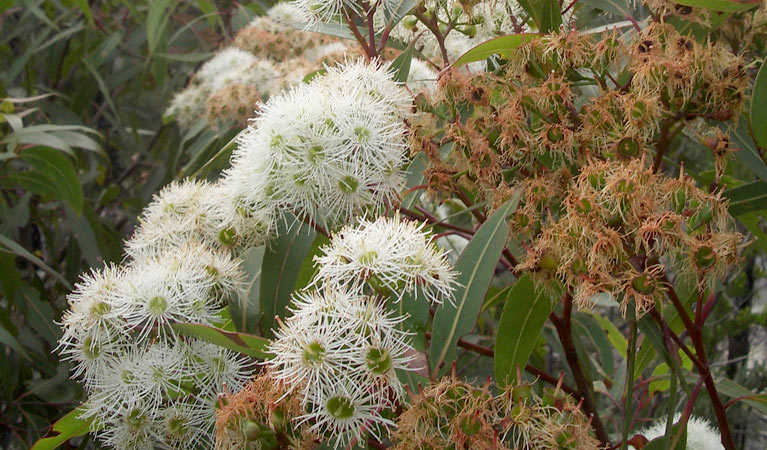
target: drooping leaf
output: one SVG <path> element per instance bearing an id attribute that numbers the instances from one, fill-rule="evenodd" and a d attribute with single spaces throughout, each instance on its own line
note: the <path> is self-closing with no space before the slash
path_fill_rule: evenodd
<path id="1" fill-rule="evenodd" d="M 759 147 L 767 149 L 767 64 L 763 63 L 759 71 L 755 80 L 752 95 L 750 109 L 751 130 L 756 141 Z"/>
<path id="2" fill-rule="evenodd" d="M 498 37 L 484 42 L 471 49 L 458 58 L 453 65 L 457 67 L 473 62 L 483 60 L 495 55 L 499 55 L 504 58 L 510 57 L 517 48 L 526 43 L 538 38 L 540 35 L 536 33 L 523 33 L 521 34 L 512 34 Z"/>
<path id="3" fill-rule="evenodd" d="M 508 237 L 508 227 L 507 218 L 515 209 L 519 200 L 519 191 L 514 197 L 497 209 L 477 231 L 456 262 L 455 268 L 459 273 L 457 280 L 459 286 L 456 290 L 454 303 L 446 301 L 437 308 L 433 321 L 430 351 L 431 377 L 435 378 L 440 374 L 446 372 L 456 357 L 456 345 L 459 338 L 468 333 L 474 328 L 478 313 Z"/>
<path id="4" fill-rule="evenodd" d="M 259 300 L 260 294 L 262 265 L 265 248 L 262 246 L 248 249 L 241 257 L 243 269 L 246 275 L 246 282 L 244 292 L 241 299 L 232 299 L 229 308 L 230 313 L 234 326 L 237 331 L 248 333 L 253 333 L 257 330 L 261 313 Z"/>
<path id="5" fill-rule="evenodd" d="M 759 180 L 724 191 L 723 195 L 730 200 L 729 207 L 730 213 L 735 216 L 754 211 L 767 209 L 767 181 Z"/>
<path id="6" fill-rule="evenodd" d="M 422 172 L 427 168 L 428 158 L 423 152 L 419 152 L 413 159 L 407 169 L 408 176 L 407 174 L 406 188 L 410 189 L 422 184 L 425 182 L 425 177 Z M 423 190 L 416 189 L 408 193 L 403 199 L 401 204 L 403 208 L 412 209 L 420 197 Z"/>
<path id="7" fill-rule="evenodd" d="M 47 435 L 39 440 L 32 446 L 31 450 L 52 450 L 57 448 L 73 437 L 81 436 L 89 432 L 91 423 L 93 418 L 86 419 L 80 418 L 84 411 L 79 408 L 70 412 L 53 424 L 52 428 Z"/>
<path id="8" fill-rule="evenodd" d="M 735 152 L 736 158 L 748 169 L 763 180 L 767 181 L 767 166 L 761 156 L 759 151 L 755 145 L 753 140 L 749 134 L 748 129 L 748 125 L 745 119 L 739 121 L 736 131 L 730 135 L 740 148 L 740 151 Z"/>
<path id="9" fill-rule="evenodd" d="M 219 346 L 256 358 L 266 359 L 271 356 L 265 351 L 268 340 L 262 337 L 245 333 L 225 331 L 208 325 L 187 323 L 178 323 L 172 325 L 172 329 L 176 332 L 182 335 L 196 337 Z"/>
<path id="10" fill-rule="evenodd" d="M 394 81 L 402 83 L 406 82 L 409 74 L 415 41 L 414 39 L 403 52 L 393 61 L 388 69 L 394 73 Z"/>
<path id="11" fill-rule="evenodd" d="M 626 339 L 623 335 L 612 322 L 600 314 L 592 313 L 591 315 L 604 330 L 607 334 L 609 341 L 622 357 L 626 359 L 628 344 Z"/>
<path id="12" fill-rule="evenodd" d="M 1 234 L 0 235 L 0 251 L 6 251 L 26 259 L 48 273 L 55 279 L 68 289 L 71 290 L 72 288 L 71 284 L 60 274 L 40 259 L 28 251 L 20 245 L 11 239 Z"/>
<path id="13" fill-rule="evenodd" d="M 47 182 L 53 191 L 49 193 L 69 204 L 78 215 L 82 212 L 83 202 L 83 193 L 81 184 L 69 159 L 58 151 L 48 147 L 32 147 L 21 152 L 21 158 L 35 169 L 34 173 Z"/>
<path id="14" fill-rule="evenodd" d="M 146 24 L 147 28 L 147 41 L 150 54 L 153 54 L 158 44 L 159 39 L 162 34 L 162 28 L 164 27 L 165 17 L 166 19 L 165 12 L 169 4 L 169 0 L 156 0 L 152 2 L 151 1 Z"/>
<path id="15" fill-rule="evenodd" d="M 734 12 L 747 10 L 755 7 L 762 3 L 763 0 L 674 0 L 674 2 L 685 6 L 698 7 L 716 11 Z"/>
<path id="16" fill-rule="evenodd" d="M 261 325 L 264 335 L 272 337 L 275 324 L 275 316 L 283 317 L 290 302 L 303 261 L 307 256 L 316 237 L 316 231 L 309 225 L 296 220 L 294 216 L 290 215 L 279 224 L 278 237 L 266 250 L 263 259 L 259 300 L 262 314 Z"/>
<path id="17" fill-rule="evenodd" d="M 560 27 L 562 24 L 562 17 L 560 7 L 560 2 L 557 0 L 542 0 L 540 5 L 541 11 L 540 17 L 541 15 L 540 31 L 543 33 L 547 33 L 559 31 Z"/>
<path id="18" fill-rule="evenodd" d="M 500 388 L 515 380 L 518 366 L 523 371 L 538 339 L 541 331 L 554 305 L 552 298 L 541 290 L 537 289 L 530 277 L 526 275 L 517 280 L 507 295 L 504 309 L 499 322 L 494 355 L 494 373 L 496 382 Z"/>

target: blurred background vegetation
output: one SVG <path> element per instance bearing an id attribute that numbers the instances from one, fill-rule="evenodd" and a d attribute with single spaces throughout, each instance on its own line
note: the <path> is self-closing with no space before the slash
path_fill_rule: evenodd
<path id="1" fill-rule="evenodd" d="M 157 190 L 170 181 L 199 172 L 203 176 L 217 167 L 214 163 L 200 170 L 234 134 L 233 130 L 212 131 L 201 125 L 182 135 L 175 124 L 164 124 L 161 117 L 173 93 L 184 87 L 194 68 L 267 6 L 254 1 L 244 5 L 229 1 L 114 1 L 88 2 L 83 0 L 31 1 L 0 1 L 0 228 L 0 434 L 0 449 L 28 448 L 56 420 L 81 401 L 81 387 L 69 378 L 68 364 L 62 364 L 54 350 L 60 333 L 56 322 L 65 306 L 65 297 L 81 272 L 121 259 L 122 240 L 131 234 L 137 215 Z"/>
<path id="2" fill-rule="evenodd" d="M 169 181 L 187 176 L 213 177 L 227 161 L 226 153 L 219 152 L 238 131 L 206 129 L 204 120 L 183 134 L 175 124 L 163 123 L 162 115 L 174 93 L 185 86 L 193 70 L 254 17 L 268 9 L 269 3 L 195 0 L 113 1 L 89 2 L 85 0 L 19 1 L 0 0 L 0 277 L 0 449 L 25 449 L 48 430 L 49 425 L 77 405 L 83 396 L 79 385 L 69 379 L 69 364 L 60 363 L 55 348 L 60 331 L 56 322 L 65 306 L 65 297 L 81 272 L 120 260 L 123 239 L 130 235 L 138 214 L 156 192 Z M 730 275 L 706 334 L 709 349 L 723 372 L 743 386 L 760 393 L 767 387 L 764 365 L 767 312 L 765 308 L 765 243 L 759 238 L 748 248 L 740 271 Z M 744 448 L 764 448 L 763 418 L 754 416 L 749 406 L 739 403 L 728 410 L 738 444 Z M 758 211 L 738 217 L 754 238 L 765 237 L 765 222 Z M 600 2 L 584 1 L 578 19 L 592 26 L 605 22 L 594 7 Z M 712 160 L 688 157 L 697 149 L 681 148 L 687 159 L 702 161 L 696 169 L 702 177 L 712 166 Z M 492 371 L 481 365 L 472 365 L 471 374 L 479 377 Z M 697 414 L 711 417 L 707 401 L 699 401 Z M 734 166 L 739 179 L 754 178 L 744 167 Z M 493 318 L 489 315 L 479 326 L 492 329 Z M 586 343 L 582 351 L 597 352 Z M 87 436 L 80 448 L 90 445 Z"/>

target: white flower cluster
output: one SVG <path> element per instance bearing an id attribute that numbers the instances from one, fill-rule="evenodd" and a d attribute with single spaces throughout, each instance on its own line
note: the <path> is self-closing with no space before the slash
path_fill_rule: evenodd
<path id="1" fill-rule="evenodd" d="M 406 161 L 405 129 L 403 121 L 411 102 L 410 97 L 400 85 L 392 81 L 390 72 L 362 60 L 327 69 L 327 74 L 272 98 L 261 107 L 262 113 L 238 139 L 238 147 L 232 155 L 232 165 L 220 183 L 228 196 L 238 201 L 238 208 L 259 210 L 265 204 L 275 210 L 290 209 L 300 218 L 308 218 L 323 226 L 332 227 L 348 222 L 350 218 L 369 209 L 377 210 L 395 199 L 404 182 L 402 167 Z"/>
<path id="2" fill-rule="evenodd" d="M 691 416 L 687 423 L 687 439 L 686 446 L 687 450 L 725 450 L 721 442 L 721 436 L 706 419 Z M 666 420 L 660 420 L 647 428 L 640 431 L 649 441 L 666 435 Z M 678 422 L 681 416 L 678 412 L 674 418 L 674 423 Z M 633 446 L 628 446 L 633 450 Z"/>
<path id="3" fill-rule="evenodd" d="M 229 253 L 217 250 L 190 234 L 200 217 L 199 206 L 188 194 L 203 185 L 192 182 L 175 186 L 154 202 L 146 217 L 165 232 L 173 235 L 164 240 L 144 227 L 128 246 L 135 254 L 121 266 L 109 266 L 85 276 L 68 297 L 69 308 L 62 318 L 63 335 L 58 346 L 63 359 L 73 361 L 73 377 L 81 379 L 88 394 L 83 416 L 94 418 L 93 427 L 104 444 L 115 449 L 139 449 L 158 448 L 179 449 L 210 448 L 215 418 L 215 399 L 225 385 L 234 391 L 243 386 L 249 375 L 249 363 L 239 355 L 209 343 L 177 335 L 172 326 L 177 323 L 221 324 L 223 310 L 230 301 L 239 301 L 244 277 L 238 263 Z M 160 218 L 163 210 L 170 217 Z M 145 245 L 137 245 L 135 241 L 144 241 Z"/>
<path id="4" fill-rule="evenodd" d="M 405 392 L 395 370 L 409 370 L 408 363 L 412 361 L 407 333 L 398 329 L 398 324 L 405 319 L 386 311 L 384 305 L 371 297 L 348 293 L 342 290 L 328 288 L 295 296 L 293 314 L 281 325 L 269 350 L 276 356 L 266 363 L 274 368 L 275 377 L 285 382 L 292 390 L 300 388 L 307 413 L 297 420 L 310 422 L 313 430 L 330 438 L 330 442 L 337 447 L 345 446 L 368 432 L 377 437 L 394 424 L 384 415 L 404 398 Z"/>
<path id="5" fill-rule="evenodd" d="M 157 194 L 139 219 L 140 225 L 130 240 L 126 242 L 126 251 L 130 256 L 137 258 L 180 246 L 189 241 L 203 242 L 211 247 L 236 251 L 266 243 L 273 233 L 276 221 L 276 212 L 273 208 L 259 207 L 260 205 L 243 205 L 232 195 L 224 184 L 187 179 L 179 182 L 172 182 Z"/>
<path id="6" fill-rule="evenodd" d="M 403 220 L 398 215 L 392 218 L 382 217 L 374 221 L 363 220 L 356 226 L 347 226 L 332 237 L 330 244 L 321 248 L 322 254 L 315 257 L 318 272 L 314 282 L 319 285 L 345 289 L 349 291 L 362 294 L 367 286 L 373 283 L 397 294 L 399 299 L 406 293 L 424 297 L 433 303 L 441 304 L 444 298 L 452 302 L 452 295 L 456 285 L 455 274 L 444 250 L 438 248 L 423 229 L 425 224 L 419 222 Z"/>
<path id="7" fill-rule="evenodd" d="M 203 118 L 210 127 L 239 125 L 244 124 L 246 119 L 253 116 L 258 102 L 263 101 L 290 87 L 301 83 L 308 74 L 323 69 L 323 65 L 343 61 L 348 57 L 362 56 L 358 47 L 349 45 L 343 40 L 300 30 L 295 27 L 303 23 L 316 22 L 317 13 L 307 13 L 308 4 L 281 2 L 270 8 L 266 16 L 257 17 L 246 27 L 239 31 L 232 44 L 218 52 L 197 71 L 186 88 L 175 95 L 165 113 L 166 118 L 172 118 L 183 128 L 188 129 Z M 436 88 L 437 73 L 420 60 L 413 59 L 407 85 L 414 93 L 431 91 Z M 389 7 L 400 4 L 395 1 L 385 1 L 383 7 Z M 338 0 L 332 0 L 325 6 L 329 7 Z"/>

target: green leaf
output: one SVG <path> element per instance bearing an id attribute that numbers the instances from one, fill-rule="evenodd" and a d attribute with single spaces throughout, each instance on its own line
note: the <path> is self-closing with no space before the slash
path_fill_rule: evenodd
<path id="1" fill-rule="evenodd" d="M 61 329 L 54 324 L 55 314 L 50 302 L 41 300 L 39 291 L 31 286 L 23 286 L 17 293 L 17 302 L 23 304 L 26 309 L 25 317 L 30 326 L 43 338 L 54 347 L 61 336 Z"/>
<path id="2" fill-rule="evenodd" d="M 403 83 L 407 81 L 410 69 L 412 57 L 413 57 L 413 48 L 415 43 L 414 39 L 403 52 L 393 61 L 389 67 L 389 70 L 394 72 L 393 80 L 397 82 Z"/>
<path id="3" fill-rule="evenodd" d="M 674 0 L 674 2 L 685 6 L 698 7 L 717 11 L 734 12 L 747 10 L 756 7 L 764 1 L 762 0 Z"/>
<path id="4" fill-rule="evenodd" d="M 31 359 L 27 353 L 16 338 L 7 330 L 4 327 L 0 326 L 0 344 L 5 345 L 16 352 L 23 357 L 27 359 Z"/>
<path id="5" fill-rule="evenodd" d="M 263 258 L 259 304 L 262 312 L 261 324 L 263 335 L 272 336 L 275 325 L 275 316 L 283 317 L 290 302 L 302 263 L 307 256 L 316 237 L 316 233 L 312 227 L 296 219 L 292 214 L 288 214 L 279 225 L 277 235 L 279 236 L 266 251 Z"/>
<path id="6" fill-rule="evenodd" d="M 23 150 L 20 155 L 22 159 L 35 169 L 35 172 L 52 186 L 53 192 L 50 193 L 69 204 L 78 215 L 82 212 L 83 204 L 83 194 L 82 187 L 72 165 L 67 157 L 63 155 L 58 151 L 51 148 L 43 147 L 34 147 Z"/>
<path id="7" fill-rule="evenodd" d="M 525 275 L 517 281 L 508 292 L 504 309 L 499 322 L 494 355 L 494 373 L 496 382 L 500 388 L 515 380 L 518 366 L 523 371 L 537 342 L 543 327 L 554 305 L 552 299 L 542 291 L 537 289 L 529 276 Z"/>
<path id="8" fill-rule="evenodd" d="M 409 189 L 424 184 L 425 180 L 423 173 L 427 166 L 428 162 L 428 158 L 423 152 L 419 152 L 413 159 L 407 169 L 408 175 L 407 174 L 406 188 Z M 420 197 L 423 190 L 417 189 L 408 193 L 402 200 L 401 206 L 406 209 L 412 209 Z"/>
<path id="9" fill-rule="evenodd" d="M 603 329 L 607 333 L 608 339 L 613 346 L 624 359 L 627 357 L 627 350 L 628 344 L 624 336 L 610 320 L 597 313 L 589 312 L 592 317 Z"/>
<path id="10" fill-rule="evenodd" d="M 203 340 L 234 351 L 256 358 L 266 359 L 271 356 L 265 351 L 265 347 L 268 345 L 269 341 L 262 337 L 245 333 L 227 331 L 207 325 L 188 323 L 177 323 L 172 325 L 172 329 L 179 334 L 199 338 Z"/>
<path id="11" fill-rule="evenodd" d="M 607 332 L 602 328 L 592 316 L 578 312 L 573 318 L 574 323 L 578 326 L 584 335 L 592 342 L 599 353 L 601 365 L 609 375 L 615 373 L 615 363 L 613 353 L 613 347 L 608 338 Z"/>
<path id="12" fill-rule="evenodd" d="M 456 290 L 454 304 L 446 300 L 437 308 L 433 321 L 430 352 L 431 376 L 435 378 L 449 369 L 456 356 L 456 345 L 459 338 L 468 333 L 474 328 L 478 313 L 508 237 L 508 216 L 515 210 L 519 200 L 519 191 L 515 196 L 495 211 L 477 231 L 456 262 L 455 268 L 458 273 L 457 282 L 459 286 Z"/>
<path id="13" fill-rule="evenodd" d="M 562 18 L 560 8 L 560 4 L 558 0 L 543 0 L 541 3 L 541 16 L 540 31 L 543 33 L 558 32 L 562 23 Z"/>
<path id="14" fill-rule="evenodd" d="M 735 152 L 735 157 L 753 173 L 763 180 L 767 181 L 767 166 L 761 156 L 760 152 L 756 147 L 753 140 L 748 132 L 748 125 L 745 119 L 739 121 L 736 132 L 732 134 L 733 140 L 739 145 L 740 151 Z"/>
<path id="15" fill-rule="evenodd" d="M 759 180 L 724 191 L 723 195 L 730 200 L 729 206 L 729 210 L 732 215 L 736 216 L 750 212 L 760 210 L 767 209 L 767 181 Z"/>
<path id="16" fill-rule="evenodd" d="M 755 140 L 759 147 L 763 148 L 767 148 L 767 64 L 763 63 L 755 79 L 751 101 L 750 110 L 751 130 Z"/>
<path id="17" fill-rule="evenodd" d="M 246 283 L 244 295 L 237 302 L 237 299 L 232 299 L 229 308 L 233 323 L 237 331 L 249 333 L 253 333 L 257 330 L 261 313 L 259 303 L 262 265 L 265 248 L 261 245 L 260 247 L 250 248 L 241 255 L 242 263 L 241 265 L 246 273 Z"/>
<path id="18" fill-rule="evenodd" d="M 91 28 L 95 26 L 91 10 L 89 6 L 88 0 L 74 0 L 79 9 L 81 10 L 91 26 Z"/>
<path id="19" fill-rule="evenodd" d="M 587 5 L 599 10 L 610 13 L 621 18 L 627 18 L 632 17 L 628 0 L 580 0 L 580 3 Z"/>
<path id="20" fill-rule="evenodd" d="M 26 259 L 34 264 L 43 270 L 47 272 L 69 290 L 73 289 L 72 288 L 71 284 L 60 274 L 53 269 L 40 259 L 28 251 L 16 242 L 1 234 L 0 235 L 0 251 L 6 251 Z"/>
<path id="21" fill-rule="evenodd" d="M 762 414 L 767 414 L 767 393 L 756 394 L 747 388 L 727 378 L 723 378 L 715 382 L 717 391 L 721 394 L 734 399 L 740 399 L 740 401 L 749 405 Z M 690 376 L 687 377 L 690 382 L 695 383 L 699 380 L 697 376 Z"/>
<path id="22" fill-rule="evenodd" d="M 39 440 L 32 446 L 31 450 L 52 450 L 57 448 L 65 443 L 70 439 L 74 437 L 81 436 L 89 432 L 91 423 L 93 418 L 86 419 L 80 418 L 84 411 L 79 408 L 70 412 L 54 423 L 52 428 L 47 435 Z"/>
<path id="23" fill-rule="evenodd" d="M 499 55 L 504 58 L 509 58 L 517 48 L 524 44 L 540 37 L 538 33 L 524 33 L 522 34 L 512 34 L 498 37 L 484 42 L 476 46 L 465 53 L 454 62 L 453 66 L 458 67 L 469 63 L 486 59 L 494 55 Z"/>
<path id="24" fill-rule="evenodd" d="M 149 53 L 153 54 L 157 46 L 159 39 L 162 34 L 162 27 L 164 27 L 165 11 L 167 9 L 169 2 L 168 0 L 155 0 L 150 3 L 150 7 L 147 19 L 147 38 Z"/>

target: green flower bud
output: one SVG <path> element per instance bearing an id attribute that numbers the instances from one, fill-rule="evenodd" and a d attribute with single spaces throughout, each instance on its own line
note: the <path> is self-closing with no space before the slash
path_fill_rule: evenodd
<path id="1" fill-rule="evenodd" d="M 694 256 L 697 267 L 701 269 L 707 269 L 711 267 L 716 261 L 716 255 L 712 247 L 708 246 L 703 246 L 696 250 Z"/>
<path id="2" fill-rule="evenodd" d="M 480 431 L 481 427 L 481 423 L 478 417 L 470 416 L 463 419 L 460 424 L 461 430 L 465 435 L 470 436 L 476 435 Z"/>

